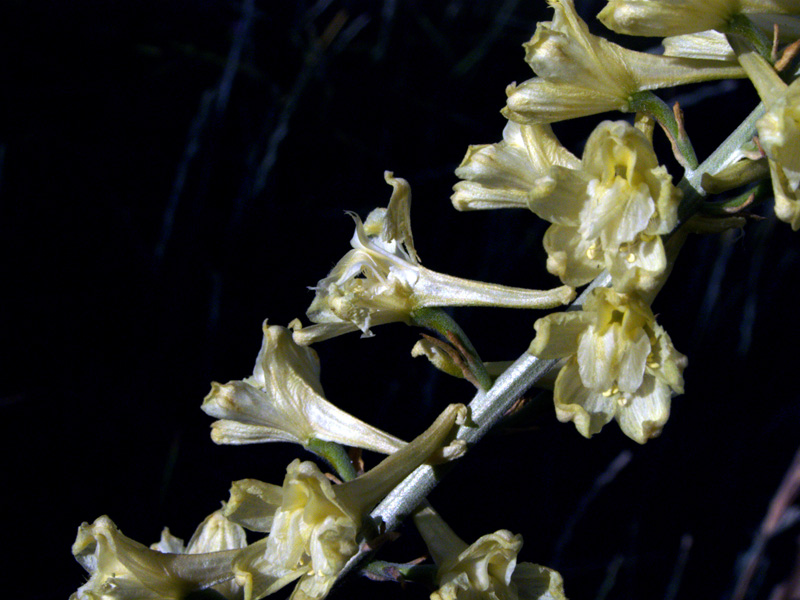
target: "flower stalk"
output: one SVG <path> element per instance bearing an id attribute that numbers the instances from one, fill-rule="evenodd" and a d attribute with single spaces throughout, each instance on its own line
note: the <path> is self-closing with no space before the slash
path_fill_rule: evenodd
<path id="1" fill-rule="evenodd" d="M 334 468 L 343 481 L 352 481 L 357 475 L 355 468 L 346 451 L 340 444 L 333 442 L 313 438 L 306 444 L 305 448 L 318 456 L 327 462 L 330 466 Z"/>
<path id="2" fill-rule="evenodd" d="M 686 174 L 677 186 L 684 192 L 678 211 L 678 223 L 684 223 L 697 212 L 700 202 L 708 195 L 702 186 L 703 175 L 718 173 L 732 164 L 741 157 L 741 147 L 752 139 L 756 131 L 756 122 L 764 115 L 765 109 L 764 104 L 760 103 L 725 140 L 695 171 Z"/>
<path id="3" fill-rule="evenodd" d="M 651 91 L 644 91 L 632 95 L 630 101 L 630 110 L 638 112 L 642 112 L 656 119 L 669 138 L 677 158 L 687 170 L 692 171 L 696 169 L 699 163 L 693 147 L 683 126 L 676 118 L 675 111 Z"/>

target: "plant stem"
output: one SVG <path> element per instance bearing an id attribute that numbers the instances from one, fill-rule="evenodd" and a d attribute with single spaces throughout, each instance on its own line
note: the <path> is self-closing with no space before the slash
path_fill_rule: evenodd
<path id="1" fill-rule="evenodd" d="M 679 210 L 679 222 L 683 223 L 691 217 L 698 209 L 700 202 L 707 194 L 702 185 L 703 175 L 707 173 L 713 175 L 721 171 L 736 161 L 740 156 L 738 152 L 742 145 L 751 140 L 756 133 L 755 122 L 764 115 L 765 109 L 764 104 L 760 103 L 712 154 L 694 171 L 686 173 L 678 186 L 683 191 L 683 196 Z"/>

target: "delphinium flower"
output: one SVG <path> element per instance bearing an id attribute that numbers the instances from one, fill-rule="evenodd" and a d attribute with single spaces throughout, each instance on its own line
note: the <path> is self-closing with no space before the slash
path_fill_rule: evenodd
<path id="1" fill-rule="evenodd" d="M 211 416 L 220 419 L 212 424 L 212 439 L 218 444 L 244 444 L 277 441 L 288 441 L 306 446 L 314 439 L 358 447 L 388 454 L 402 447 L 404 442 L 365 423 L 338 408 L 326 400 L 320 382 L 320 364 L 318 356 L 312 348 L 295 344 L 290 330 L 279 326 L 271 326 L 265 321 L 263 325 L 263 342 L 255 363 L 253 376 L 224 384 L 212 383 L 212 389 L 203 402 L 202 410 Z"/>
<path id="2" fill-rule="evenodd" d="M 470 545 L 461 540 L 436 512 L 429 506 L 415 513 L 414 520 L 438 568 L 436 580 L 439 588 L 431 594 L 431 600 L 565 600 L 562 577 L 557 571 L 531 563 L 517 563 L 517 556 L 522 547 L 522 536 L 503 530 L 483 536 Z"/>
<path id="3" fill-rule="evenodd" d="M 289 466 L 282 487 L 254 480 L 246 480 L 234 483 L 225 513 L 227 517 L 249 529 L 262 532 L 269 531 L 269 535 L 244 549 L 234 562 L 235 579 L 244 589 L 244 600 L 256 600 L 277 591 L 293 581 L 299 580 L 291 596 L 292 600 L 321 599 L 326 595 L 346 563 L 357 551 L 362 538 L 362 523 L 368 512 L 392 489 L 419 465 L 437 455 L 445 459 L 455 458 L 465 451 L 462 443 L 454 442 L 442 450 L 441 445 L 450 437 L 454 424 L 465 422 L 467 411 L 463 405 L 450 405 L 424 433 L 361 476 L 339 485 L 333 485 L 314 463 L 295 460 Z"/>
<path id="4" fill-rule="evenodd" d="M 610 0 L 605 8 L 599 13 L 598 18 L 606 26 L 616 32 L 636 36 L 653 36 L 662 37 L 699 32 L 709 30 L 728 31 L 732 21 L 736 16 L 746 14 L 800 14 L 800 6 L 796 0 Z"/>
<path id="5" fill-rule="evenodd" d="M 768 62 L 756 53 L 748 49 L 741 40 L 732 37 L 731 42 L 736 50 L 740 62 L 747 72 L 766 108 L 766 113 L 756 124 L 760 144 L 768 158 L 775 202 L 775 213 L 779 219 L 791 225 L 792 229 L 796 231 L 800 228 L 800 80 L 796 80 L 787 85 Z"/>
<path id="6" fill-rule="evenodd" d="M 189 592 L 211 588 L 230 600 L 240 597 L 240 590 L 233 580 L 232 562 L 245 543 L 244 531 L 241 527 L 228 521 L 217 512 L 208 517 L 198 528 L 188 546 L 184 547 L 183 542 L 165 531 L 160 542 L 149 548 L 123 535 L 107 516 L 100 517 L 91 525 L 85 523 L 80 526 L 72 551 L 77 560 L 90 574 L 90 579 L 71 596 L 71 600 L 182 600 Z"/>
<path id="7" fill-rule="evenodd" d="M 610 270 L 616 289 L 653 289 L 668 264 L 660 236 L 671 231 L 677 223 L 677 210 L 681 195 L 664 167 L 659 165 L 651 142 L 642 132 L 625 122 L 603 121 L 589 136 L 581 162 L 560 146 L 548 129 L 533 125 L 508 124 L 504 133 L 504 141 L 497 144 L 473 147 L 455 173 L 466 180 L 456 184 L 453 201 L 457 208 L 465 209 L 509 206 L 508 198 L 518 197 L 518 206 L 525 206 L 542 218 L 553 223 L 545 234 L 544 245 L 548 255 L 547 268 L 567 285 L 578 286 L 588 283 L 604 269 Z"/>
<path id="8" fill-rule="evenodd" d="M 552 190 L 554 183 L 548 172 L 552 166 L 561 166 L 580 170 L 580 160 L 560 144 L 549 125 L 523 125 L 509 120 L 503 131 L 503 140 L 495 144 L 472 145 L 454 174 L 461 179 L 455 186 L 451 200 L 457 210 L 472 210 L 510 208 L 531 208 L 535 205 L 542 210 L 547 206 L 535 201 L 546 197 Z M 554 207 L 551 218 L 558 218 L 558 208 Z"/>
<path id="9" fill-rule="evenodd" d="M 353 214 L 356 228 L 351 244 L 352 248 L 315 287 L 316 295 L 306 314 L 315 325 L 303 328 L 293 322 L 295 342 L 308 344 L 360 329 L 364 335 L 371 335 L 371 326 L 393 322 L 411 322 L 414 309 L 444 306 L 490 306 L 516 308 L 550 308 L 567 303 L 574 297 L 574 290 L 567 286 L 544 291 L 516 288 L 464 279 L 432 271 L 422 266 L 416 252 L 409 223 L 410 201 L 410 188 L 407 182 L 386 171 L 385 179 L 394 189 L 388 208 L 373 209 L 364 223 Z"/>
<path id="10" fill-rule="evenodd" d="M 165 553 L 186 554 L 204 554 L 244 548 L 247 544 L 245 529 L 240 525 L 232 522 L 223 515 L 223 510 L 221 509 L 210 514 L 198 527 L 186 545 L 182 539 L 173 536 L 168 528 L 164 528 L 159 542 L 149 547 L 154 550 Z M 231 576 L 230 581 L 218 584 L 210 588 L 230 600 L 238 600 L 241 596 L 241 589 Z"/>
<path id="11" fill-rule="evenodd" d="M 636 294 L 625 294 L 606 288 L 597 288 L 591 291 L 581 311 L 554 313 L 540 319 L 535 323 L 536 335 L 529 350 L 533 355 L 545 359 L 567 359 L 557 377 L 554 390 L 556 415 L 561 422 L 573 421 L 581 434 L 588 438 L 599 431 L 614 418 L 627 436 L 640 443 L 659 435 L 669 416 L 672 395 L 683 393 L 683 373 L 687 360 L 674 347 L 667 333 L 656 322 L 650 307 Z"/>
<path id="12" fill-rule="evenodd" d="M 591 34 L 576 12 L 572 0 L 548 0 L 555 12 L 552 22 L 540 22 L 532 39 L 525 46 L 527 63 L 538 76 L 519 85 L 513 84 L 507 89 L 508 100 L 503 113 L 508 119 L 524 123 L 548 123 L 613 110 L 629 111 L 631 97 L 638 92 L 709 80 L 742 76 L 742 71 L 736 66 L 714 61 L 670 57 L 633 51 Z"/>
<path id="13" fill-rule="evenodd" d="M 775 200 L 775 213 L 779 219 L 791 225 L 794 231 L 800 230 L 800 80 L 795 80 L 792 84 L 785 88 L 781 94 L 770 102 L 767 113 L 756 123 L 760 142 L 768 156 Z"/>

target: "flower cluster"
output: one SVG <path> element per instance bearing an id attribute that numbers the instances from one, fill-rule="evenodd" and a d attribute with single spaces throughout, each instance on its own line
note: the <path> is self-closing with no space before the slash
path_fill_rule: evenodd
<path id="1" fill-rule="evenodd" d="M 213 418 L 211 439 L 220 445 L 283 441 L 297 444 L 327 460 L 344 482 L 323 472 L 315 462 L 293 459 L 280 486 L 249 478 L 234 482 L 224 507 L 206 518 L 186 545 L 165 528 L 160 541 L 149 548 L 124 536 L 107 516 L 80 527 L 72 552 L 90 575 L 72 600 L 180 600 L 199 592 L 240 600 L 259 600 L 295 582 L 291 600 L 322 600 L 338 579 L 384 531 L 376 518 L 403 480 L 419 481 L 420 466 L 458 459 L 467 449 L 470 408 L 452 403 L 410 444 L 350 415 L 327 400 L 320 381 L 320 360 L 310 345 L 355 330 L 370 337 L 374 326 L 398 321 L 435 330 L 443 339 L 424 336 L 412 349 L 449 374 L 466 378 L 482 390 L 472 407 L 482 435 L 511 403 L 513 386 L 491 385 L 508 363 L 484 363 L 462 330 L 440 307 L 485 306 L 527 309 L 555 308 L 574 300 L 575 290 L 607 272 L 611 287 L 591 287 L 572 310 L 538 318 L 529 352 L 558 366 L 552 390 L 556 417 L 590 438 L 614 419 L 626 436 L 641 444 L 660 434 L 669 416 L 672 396 L 683 393 L 683 372 L 688 362 L 656 320 L 650 305 L 666 279 L 703 194 L 715 187 L 694 175 L 709 176 L 724 191 L 766 180 L 768 163 L 777 218 L 800 230 L 800 84 L 778 73 L 793 60 L 800 44 L 778 28 L 774 15 L 800 15 L 796 0 L 610 0 L 598 18 L 619 33 L 663 37 L 663 54 L 635 52 L 590 33 L 571 0 L 547 0 L 555 13 L 551 21 L 540 23 L 524 51 L 535 78 L 509 86 L 502 142 L 471 146 L 457 170 L 452 203 L 459 210 L 525 208 L 550 224 L 543 239 L 548 271 L 564 284 L 551 290 L 524 289 L 464 279 L 426 269 L 419 260 L 410 226 L 410 185 L 387 170 L 383 176 L 393 191 L 387 207 L 374 209 L 363 222 L 356 214 L 351 249 L 315 287 L 306 328 L 296 319 L 286 327 L 262 323 L 263 340 L 251 377 L 214 384 L 201 409 Z M 501 529 L 467 545 L 429 506 L 417 511 L 414 519 L 436 565 L 434 600 L 565 600 L 562 577 L 547 567 L 517 561 L 523 538 Z M 713 172 L 698 165 L 677 104 L 672 111 L 650 91 L 688 83 L 745 76 L 753 82 L 766 108 L 756 126 L 758 152 L 735 149 L 742 160 Z M 550 123 L 610 111 L 637 112 L 635 122 L 603 120 L 590 132 L 580 159 L 557 140 Z M 688 177 L 679 188 L 657 158 L 652 141 L 656 121 L 663 128 Z M 365 449 L 388 455 L 367 472 L 342 446 Z M 756 196 L 705 206 L 708 215 L 742 211 Z M 717 220 L 717 229 L 741 224 L 743 217 Z M 764 28 L 775 27 L 773 48 L 764 44 Z M 783 42 L 794 42 L 777 58 Z M 403 517 L 417 505 L 404 504 Z"/>
<path id="2" fill-rule="evenodd" d="M 584 286 L 604 271 L 610 274 L 612 289 L 593 290 L 580 311 L 554 314 L 536 321 L 537 335 L 529 351 L 538 357 L 562 359 L 554 391 L 556 414 L 561 421 L 573 421 L 582 435 L 591 436 L 612 420 L 617 420 L 624 433 L 641 444 L 659 433 L 667 419 L 672 395 L 683 392 L 682 372 L 687 360 L 675 350 L 668 336 L 655 322 L 649 303 L 663 284 L 671 265 L 662 238 L 676 229 L 682 194 L 655 155 L 650 130 L 621 121 L 602 121 L 589 136 L 580 159 L 560 144 L 548 123 L 612 109 L 629 110 L 631 99 L 644 90 L 718 77 L 739 77 L 743 73 L 725 39 L 699 36 L 704 46 L 693 40 L 673 38 L 664 56 L 633 52 L 591 34 L 570 0 L 552 0 L 553 21 L 540 24 L 526 48 L 526 60 L 539 77 L 510 89 L 505 115 L 509 119 L 499 143 L 470 147 L 456 174 L 462 180 L 455 185 L 452 202 L 459 211 L 524 207 L 550 223 L 543 240 L 549 270 L 569 286 Z M 670 26 L 666 17 L 680 13 L 674 4 L 690 4 L 718 29 L 736 15 L 754 8 L 728 2 L 706 3 L 611 1 L 600 15 L 606 24 L 618 29 L 644 11 L 658 12 L 668 34 L 694 33 L 705 30 Z M 642 22 L 653 24 L 656 18 L 649 14 Z"/>

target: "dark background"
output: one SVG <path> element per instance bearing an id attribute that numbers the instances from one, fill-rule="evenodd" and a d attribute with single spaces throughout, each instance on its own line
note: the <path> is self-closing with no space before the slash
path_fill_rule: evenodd
<path id="1" fill-rule="evenodd" d="M 531 77 L 520 46 L 551 12 L 539 1 L 280 2 L 207 0 L 10 2 L 1 8 L 3 104 L 0 155 L 1 340 L 0 437 L 3 443 L 5 592 L 8 597 L 64 598 L 84 581 L 85 574 L 69 553 L 78 525 L 107 513 L 128 536 L 150 545 L 165 525 L 187 541 L 198 522 L 224 500 L 231 480 L 249 477 L 280 483 L 287 462 L 303 453 L 290 445 L 216 447 L 207 436 L 210 419 L 198 409 L 211 382 L 248 377 L 260 344 L 262 319 L 281 325 L 305 313 L 314 285 L 347 250 L 353 226 L 344 209 L 366 214 L 390 199 L 384 169 L 410 181 L 414 195 L 412 219 L 418 249 L 425 266 L 455 275 L 526 287 L 551 287 L 557 282 L 545 272 L 541 238 L 546 225 L 524 210 L 458 214 L 447 200 L 467 145 L 500 141 L 505 85 Z M 433 503 L 466 542 L 502 527 L 525 535 L 521 559 L 560 569 L 570 598 L 729 598 L 745 553 L 798 446 L 798 237 L 763 205 L 742 233 L 692 238 L 654 308 L 677 348 L 689 356 L 685 396 L 676 399 L 664 435 L 640 448 L 611 425 L 589 442 L 547 413 L 525 430 L 502 431 L 477 447 L 432 496 Z M 398 436 L 411 439 L 448 403 L 471 398 L 470 384 L 448 379 L 408 354 L 419 332 L 390 324 L 365 341 L 353 334 L 318 345 L 328 399 Z M 662 98 L 681 101 L 699 156 L 706 156 L 758 101 L 746 85 L 727 82 L 706 97 L 692 89 L 662 92 Z M 538 312 L 459 308 L 454 314 L 487 360 L 515 359 L 529 344 Z M 767 599 L 776 584 L 789 576 L 797 555 L 795 523 L 767 545 L 750 596 Z M 425 589 L 352 580 L 337 595 L 426 598 Z M 562 141 L 577 154 L 599 116 L 556 126 Z M 411 527 L 382 557 L 405 562 L 425 552 Z M 596 32 L 599 2 L 580 2 L 578 7 Z M 616 458 L 625 467 L 596 492 L 591 491 Z"/>

